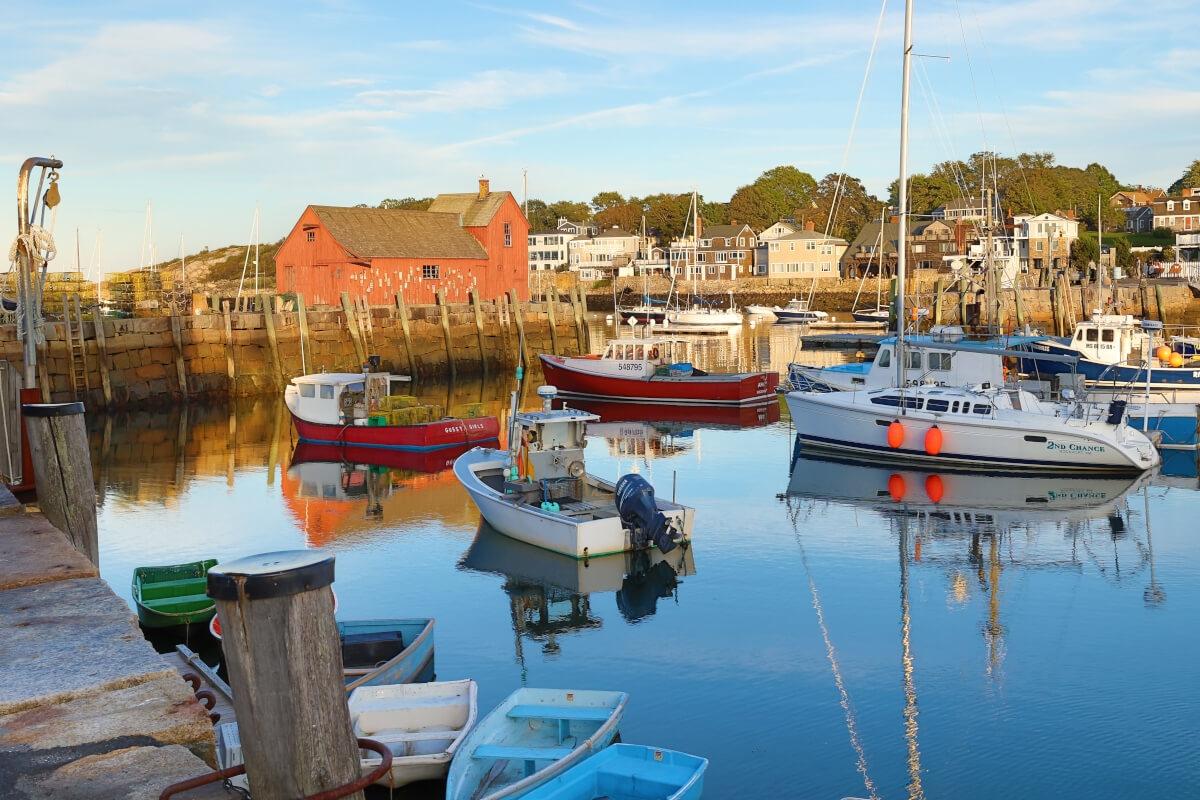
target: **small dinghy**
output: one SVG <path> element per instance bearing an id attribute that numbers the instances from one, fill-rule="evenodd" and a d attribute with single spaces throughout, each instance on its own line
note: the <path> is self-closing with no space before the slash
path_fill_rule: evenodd
<path id="1" fill-rule="evenodd" d="M 416 683 L 433 680 L 434 674 L 434 619 L 383 619 L 376 620 L 338 621 L 338 628 L 341 636 L 343 665 L 347 692 L 363 686 Z"/>
<path id="2" fill-rule="evenodd" d="M 135 568 L 130 591 L 141 623 L 146 628 L 161 628 L 208 622 L 215 615 L 215 603 L 207 594 L 207 570 L 218 563 L 215 558 L 195 562 L 160 566 L 144 566 Z"/>
<path id="3" fill-rule="evenodd" d="M 633 744 L 613 744 L 525 795 L 526 800 L 594 800 L 599 797 L 608 800 L 698 800 L 702 795 L 704 774 L 708 764 L 707 759 L 678 752 Z"/>
<path id="4" fill-rule="evenodd" d="M 511 451 L 474 447 L 455 460 L 454 472 L 490 525 L 505 535 L 572 558 L 581 559 L 655 547 L 666 554 L 691 537 L 694 509 L 655 497 L 653 488 L 640 474 L 623 475 L 615 485 L 587 473 L 584 461 L 586 423 L 600 420 L 598 416 L 569 408 L 552 409 L 556 388 L 546 385 L 537 390 L 544 403 L 543 411 L 512 413 Z"/>
<path id="5" fill-rule="evenodd" d="M 580 691 L 523 688 L 516 691 L 486 716 L 464 739 L 451 765 L 446 788 L 446 800 L 500 800 L 504 798 L 529 797 L 529 793 L 609 745 L 613 740 L 627 701 L 626 693 L 613 691 Z"/>
<path id="6" fill-rule="evenodd" d="M 477 711 L 477 684 L 470 679 L 450 682 L 365 686 L 355 689 L 350 695 L 348 704 L 355 737 L 377 740 L 392 750 L 393 758 L 390 772 L 375 783 L 384 787 L 397 788 L 416 781 L 444 778 L 462 739 L 475 724 Z M 380 764 L 380 756 L 372 755 L 362 759 L 363 775 L 367 774 Z"/>

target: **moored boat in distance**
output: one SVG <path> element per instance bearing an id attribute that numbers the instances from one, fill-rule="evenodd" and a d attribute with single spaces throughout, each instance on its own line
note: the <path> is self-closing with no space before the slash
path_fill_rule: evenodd
<path id="1" fill-rule="evenodd" d="M 771 321 L 776 320 L 775 307 L 762 305 L 749 305 L 744 307 L 744 312 L 748 315 L 761 318 L 765 321 Z"/>
<path id="2" fill-rule="evenodd" d="M 594 800 L 601 797 L 610 800 L 699 800 L 703 791 L 703 779 L 708 763 L 707 759 L 674 751 L 639 745 L 618 743 L 611 745 L 523 796 L 528 800 Z"/>
<path id="3" fill-rule="evenodd" d="M 425 682 L 434 680 L 434 619 L 388 619 L 339 621 L 337 625 L 341 639 L 345 687 L 348 692 L 363 686 Z"/>
<path id="4" fill-rule="evenodd" d="M 690 342 L 679 337 L 630 337 L 611 340 L 602 355 L 574 356 L 540 355 L 546 380 L 554 385 L 564 397 L 578 397 L 644 403 L 729 405 L 754 405 L 772 402 L 779 377 L 773 372 L 735 373 L 710 373 L 694 368 L 689 360 Z"/>
<path id="5" fill-rule="evenodd" d="M 316 444 L 393 449 L 404 451 L 427 451 L 495 440 L 500 432 L 496 417 L 467 415 L 457 418 L 445 417 L 445 409 L 421 403 L 414 397 L 402 393 L 409 378 L 381 373 L 317 373 L 293 378 L 285 393 L 285 401 L 301 441 Z M 473 414 L 479 408 L 471 407 Z"/>
<path id="6" fill-rule="evenodd" d="M 638 474 L 625 475 L 614 484 L 587 473 L 585 464 L 586 424 L 599 419 L 596 415 L 572 409 L 553 410 L 554 387 L 543 386 L 538 392 L 545 404 L 542 411 L 515 413 L 509 451 L 478 447 L 461 455 L 454 464 L 455 474 L 489 524 L 503 534 L 539 547 L 579 559 L 654 547 L 667 553 L 691 537 L 694 509 L 656 497 L 652 486 Z"/>
<path id="7" fill-rule="evenodd" d="M 215 603 L 207 594 L 207 571 L 218 562 L 215 558 L 173 565 L 135 567 L 131 585 L 131 593 L 140 623 L 146 628 L 162 628 L 208 622 L 215 615 Z"/>
<path id="8" fill-rule="evenodd" d="M 614 691 L 542 689 L 523 688 L 517 690 L 482 719 L 463 741 L 452 763 L 446 785 L 446 800 L 495 800 L 523 797 L 612 743 L 627 702 L 627 693 Z"/>
<path id="9" fill-rule="evenodd" d="M 794 298 L 782 307 L 777 306 L 773 309 L 777 322 L 790 323 L 812 323 L 822 321 L 828 318 L 828 314 L 823 311 L 811 310 L 807 300 Z"/>
<path id="10" fill-rule="evenodd" d="M 886 326 L 889 323 L 891 312 L 889 308 L 880 306 L 873 309 L 864 309 L 851 311 L 853 319 L 857 322 L 868 323 L 874 323 Z"/>

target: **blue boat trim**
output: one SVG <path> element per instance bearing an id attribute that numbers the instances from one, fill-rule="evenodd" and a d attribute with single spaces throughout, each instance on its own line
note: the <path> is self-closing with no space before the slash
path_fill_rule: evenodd
<path id="1" fill-rule="evenodd" d="M 407 452 L 427 452 L 464 446 L 463 445 L 498 441 L 498 436 L 493 436 L 458 442 L 427 446 L 378 444 L 372 443 L 348 442 L 344 440 L 330 440 L 310 438 L 300 436 L 298 441 L 307 443 L 347 447 L 360 447 Z"/>

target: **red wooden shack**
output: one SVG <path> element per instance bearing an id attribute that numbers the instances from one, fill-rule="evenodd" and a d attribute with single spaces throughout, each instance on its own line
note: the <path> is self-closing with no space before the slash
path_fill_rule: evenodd
<path id="1" fill-rule="evenodd" d="M 480 179 L 478 193 L 438 195 L 428 211 L 320 206 L 308 206 L 276 254 L 277 291 L 302 293 L 309 305 L 336 305 L 343 290 L 355 297 L 367 297 L 372 304 L 391 304 L 399 292 L 407 303 L 433 303 L 436 290 L 443 291 L 448 302 L 467 302 L 469 290 L 475 289 L 483 300 L 493 299 L 511 289 L 522 299 L 528 299 L 527 264 L 528 222 L 510 192 L 490 192 L 487 180 Z"/>

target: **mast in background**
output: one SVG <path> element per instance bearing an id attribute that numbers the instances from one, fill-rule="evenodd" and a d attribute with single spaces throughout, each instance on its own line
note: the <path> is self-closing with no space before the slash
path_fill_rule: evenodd
<path id="1" fill-rule="evenodd" d="M 903 388 L 905 384 L 904 349 L 905 307 L 905 275 L 907 263 L 908 169 L 908 137 L 911 59 L 912 55 L 912 28 L 913 0 L 905 0 L 904 21 L 901 113 L 900 120 L 899 196 L 897 291 L 897 326 L 896 357 L 897 386 Z M 900 413 L 905 414 L 905 408 L 901 404 Z"/>

